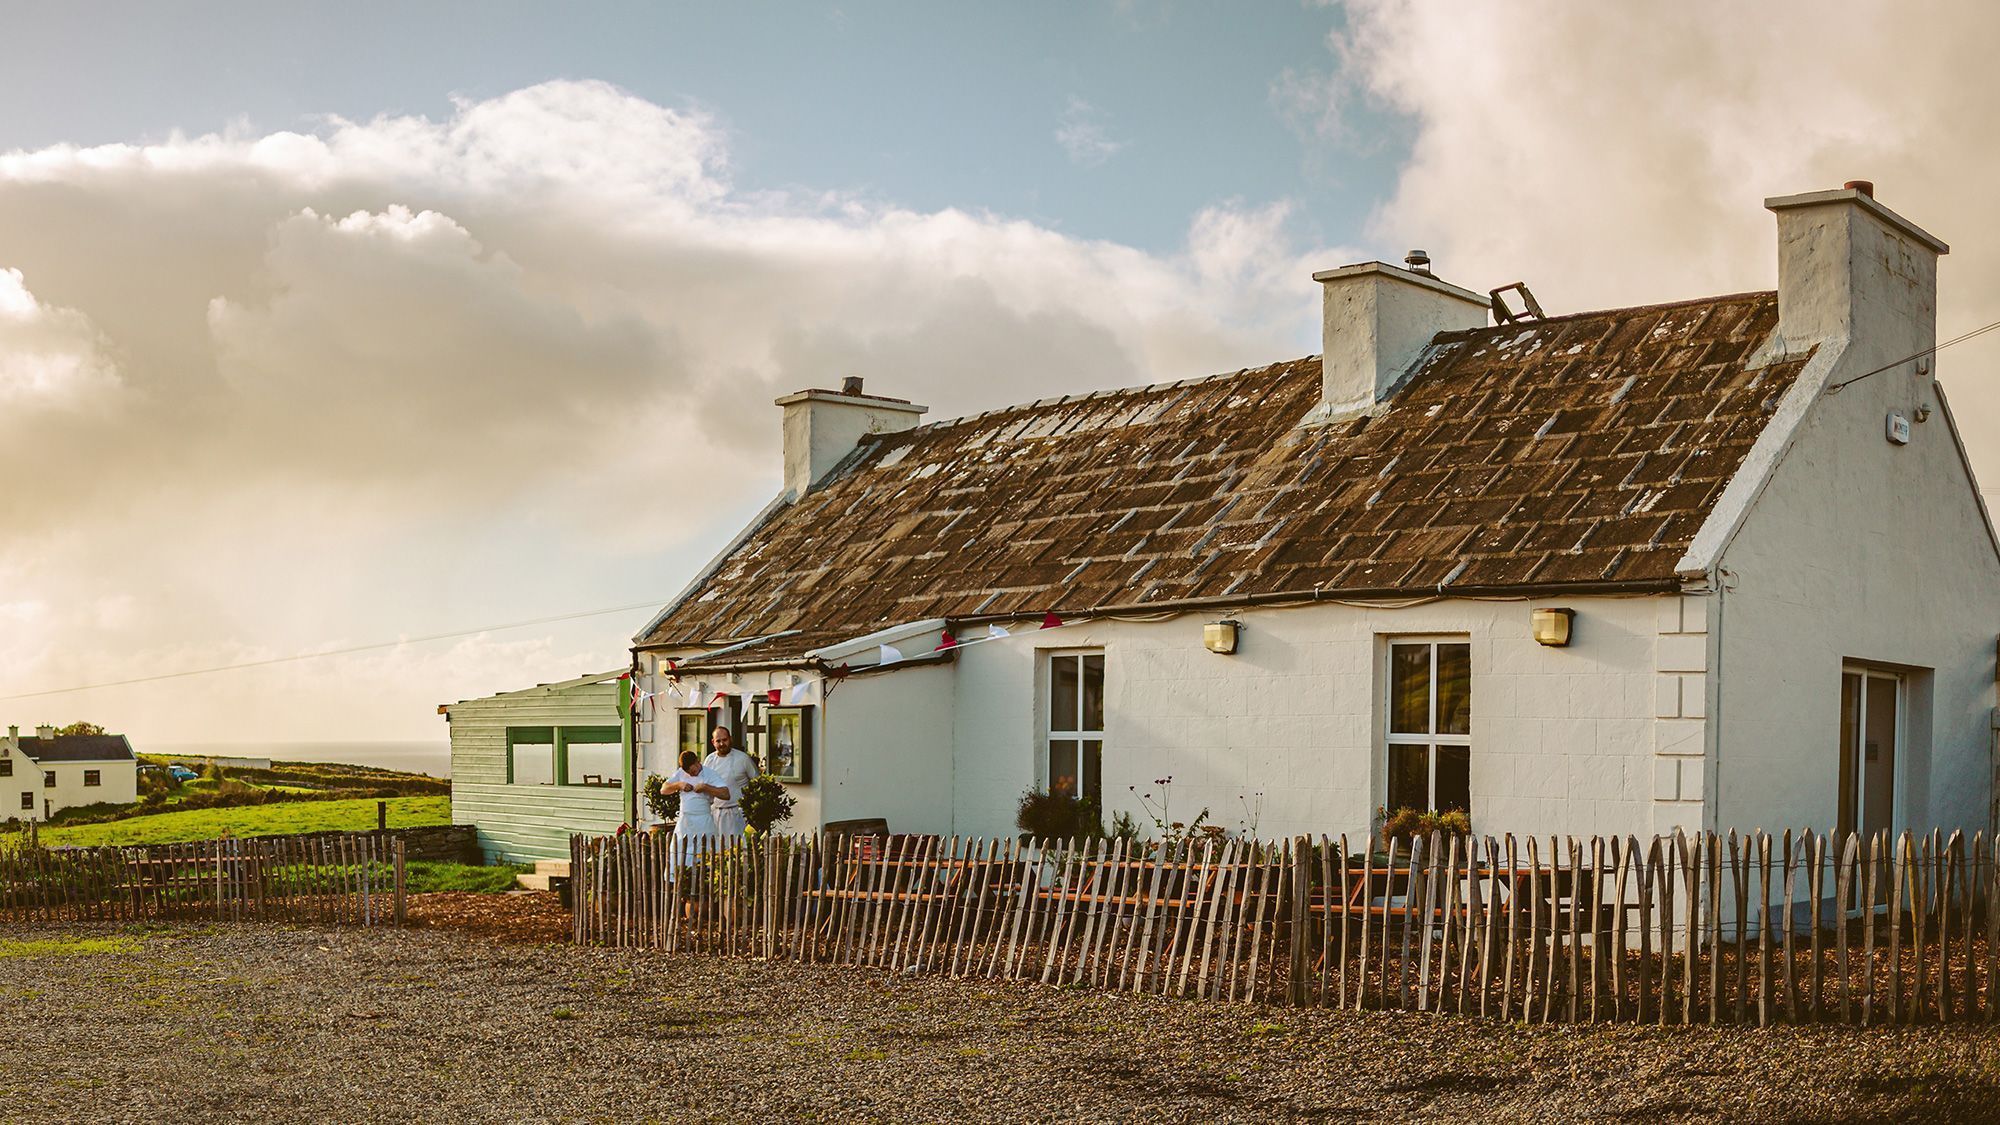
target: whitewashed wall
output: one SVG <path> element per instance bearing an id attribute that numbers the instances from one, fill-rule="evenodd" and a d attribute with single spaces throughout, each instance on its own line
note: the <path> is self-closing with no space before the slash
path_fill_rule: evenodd
<path id="1" fill-rule="evenodd" d="M 1843 660 L 1902 666 L 1909 671 L 1898 823 L 1912 827 L 1988 828 L 1996 636 L 2000 638 L 2000 567 L 1939 399 L 1929 382 L 1907 368 L 1867 379 L 1819 401 L 1722 560 L 1729 584 L 1720 600 L 1714 765 L 1717 822 L 1726 826 L 1835 828 L 1841 667 Z M 1910 444 L 1895 446 L 1884 437 L 1884 418 L 1892 407 L 1910 416 L 1921 402 L 1934 406 L 1929 421 L 1913 425 Z M 1834 373 L 1869 370 L 1858 362 L 1841 365 Z"/>
<path id="2" fill-rule="evenodd" d="M 1107 651 L 1107 728 L 1104 788 L 1108 814 L 1128 810 L 1148 824 L 1130 785 L 1159 796 L 1153 780 L 1172 775 L 1173 819 L 1186 819 L 1205 806 L 1224 827 L 1242 827 L 1261 792 L 1258 835 L 1368 831 L 1384 790 L 1379 701 L 1386 695 L 1385 646 L 1390 636 L 1449 634 L 1469 636 L 1472 650 L 1472 783 L 1474 825 L 1480 832 L 1652 832 L 1657 695 L 1656 637 L 1665 597 L 1597 598 L 1545 602 L 1452 600 L 1396 610 L 1326 605 L 1233 613 L 1243 626 L 1238 654 L 1223 657 L 1202 648 L 1200 615 L 1153 623 L 1096 622 L 969 648 L 958 659 L 954 832 L 976 834 L 1012 833 L 1014 801 L 1039 778 L 1040 650 L 1099 646 Z M 1577 610 L 1575 642 L 1563 650 L 1539 646 L 1530 638 L 1529 611 L 1536 604 L 1561 604 Z"/>
<path id="3" fill-rule="evenodd" d="M 56 773 L 56 788 L 37 788 L 38 799 L 50 799 L 53 810 L 98 803 L 130 804 L 136 801 L 136 761 L 129 759 L 115 761 L 98 761 L 84 762 L 64 761 L 41 763 L 39 769 Z M 92 769 L 100 773 L 100 785 L 93 787 L 84 785 L 84 774 Z"/>

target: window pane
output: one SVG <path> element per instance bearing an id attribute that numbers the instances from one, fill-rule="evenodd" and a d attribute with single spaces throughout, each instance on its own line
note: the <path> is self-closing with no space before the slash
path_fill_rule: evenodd
<path id="1" fill-rule="evenodd" d="M 1412 808 L 1420 811 L 1428 809 L 1428 747 L 1417 745 L 1391 745 L 1389 749 L 1387 810 L 1392 814 L 1402 808 Z"/>
<path id="2" fill-rule="evenodd" d="M 1390 676 L 1390 732 L 1395 733 L 1429 733 L 1430 679 L 1430 646 L 1426 644 L 1398 644 L 1391 647 Z"/>
<path id="3" fill-rule="evenodd" d="M 1079 714 L 1079 659 L 1074 656 L 1055 656 L 1050 659 L 1051 678 L 1049 731 L 1076 731 Z"/>
<path id="4" fill-rule="evenodd" d="M 1078 743 L 1073 740 L 1052 740 L 1049 745 L 1049 765 L 1048 788 L 1050 793 L 1076 796 L 1078 792 Z"/>
<path id="5" fill-rule="evenodd" d="M 1101 654 L 1082 656 L 1082 724 L 1079 730 L 1090 731 L 1102 731 L 1104 727 L 1103 713 L 1105 657 Z"/>
<path id="6" fill-rule="evenodd" d="M 1083 786 L 1081 795 L 1099 803 L 1101 809 L 1102 796 L 1101 763 L 1102 742 L 1097 740 L 1087 740 L 1082 743 L 1082 770 Z"/>
<path id="7" fill-rule="evenodd" d="M 554 783 L 554 744 L 516 744 L 513 748 L 514 783 L 518 785 L 548 785 Z"/>
<path id="8" fill-rule="evenodd" d="M 1470 664 L 1468 643 L 1437 645 L 1437 712 L 1438 732 L 1446 734 L 1469 734 L 1470 704 Z"/>
<path id="9" fill-rule="evenodd" d="M 618 786 L 622 781 L 620 768 L 622 746 L 617 743 L 570 743 L 567 747 L 567 783 L 573 785 L 595 785 Z"/>
<path id="10" fill-rule="evenodd" d="M 1457 810 L 1469 812 L 1469 765 L 1470 751 L 1467 747 L 1439 746 L 1437 750 L 1435 807 L 1436 811 Z"/>
<path id="11" fill-rule="evenodd" d="M 1866 677 L 1863 727 L 1863 751 L 1860 775 L 1860 801 L 1861 831 L 1867 835 L 1892 829 L 1895 759 L 1899 723 L 1897 711 L 1898 683 L 1896 679 L 1870 674 Z"/>

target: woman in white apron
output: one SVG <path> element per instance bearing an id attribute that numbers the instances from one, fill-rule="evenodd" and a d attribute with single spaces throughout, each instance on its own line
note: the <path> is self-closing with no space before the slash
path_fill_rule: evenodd
<path id="1" fill-rule="evenodd" d="M 693 751 L 684 751 L 680 759 L 680 767 L 663 786 L 663 792 L 680 794 L 680 805 L 675 830 L 677 859 L 680 864 L 692 863 L 698 853 L 708 850 L 718 833 L 712 807 L 715 798 L 728 798 L 729 791 L 724 780 L 702 764 L 701 758 Z"/>

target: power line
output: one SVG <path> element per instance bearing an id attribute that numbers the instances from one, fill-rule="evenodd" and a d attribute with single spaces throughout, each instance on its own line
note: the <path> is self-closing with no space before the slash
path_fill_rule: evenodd
<path id="1" fill-rule="evenodd" d="M 5 695 L 0 695 L 0 701 L 9 701 L 160 681 L 354 654 L 560 622 L 653 608 L 666 603 L 664 599 L 654 599 L 647 602 L 545 617 L 477 628 L 291 655 L 241 663 L 180 671 L 113 681 Z"/>
<path id="2" fill-rule="evenodd" d="M 1833 393 L 1862 380 L 1895 368 L 1905 363 L 1931 355 L 1948 347 L 1964 342 L 2000 328 L 2000 320 L 1984 326 L 1848 379 L 1829 387 L 1826 393 Z"/>

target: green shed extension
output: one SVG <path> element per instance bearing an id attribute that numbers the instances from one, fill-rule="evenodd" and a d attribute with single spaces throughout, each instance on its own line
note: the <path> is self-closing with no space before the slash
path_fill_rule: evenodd
<path id="1" fill-rule="evenodd" d="M 490 861 L 520 862 L 568 858 L 572 833 L 611 834 L 631 818 L 635 783 L 623 669 L 441 706 L 450 728 L 453 821 L 475 826 L 480 847 Z"/>

